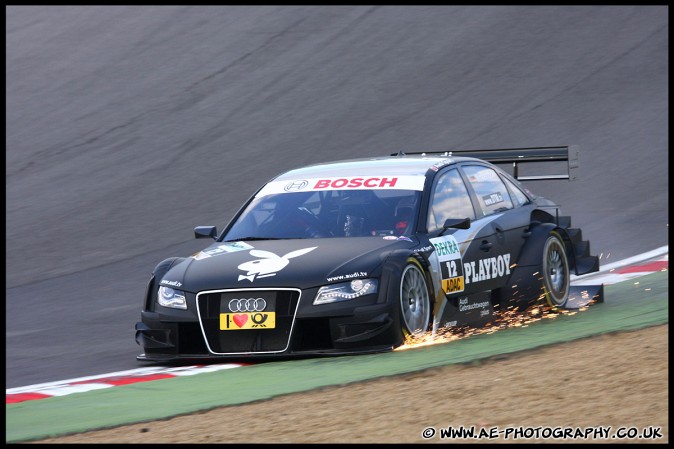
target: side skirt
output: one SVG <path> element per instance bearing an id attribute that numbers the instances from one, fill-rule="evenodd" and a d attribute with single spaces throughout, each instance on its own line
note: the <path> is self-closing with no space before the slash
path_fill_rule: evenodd
<path id="1" fill-rule="evenodd" d="M 484 291 L 473 294 L 449 298 L 446 301 L 439 315 L 440 318 L 435 320 L 433 329 L 445 327 L 460 327 L 464 326 L 481 327 L 493 320 L 494 312 L 491 291 Z"/>

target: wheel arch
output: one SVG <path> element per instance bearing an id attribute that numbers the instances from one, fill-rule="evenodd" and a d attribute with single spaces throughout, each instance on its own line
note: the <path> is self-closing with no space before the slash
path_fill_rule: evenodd
<path id="1" fill-rule="evenodd" d="M 515 263 L 510 277 L 504 287 L 498 290 L 494 298 L 495 304 L 502 306 L 504 302 L 509 302 L 513 301 L 517 304 L 526 306 L 531 305 L 540 299 L 541 291 L 540 287 L 543 283 L 542 274 L 543 263 L 541 257 L 548 237 L 555 232 L 559 235 L 563 243 L 570 271 L 574 264 L 574 256 L 569 235 L 565 229 L 560 227 L 555 223 L 548 222 L 544 223 L 538 222 L 533 222 L 528 229 L 529 234 L 518 259 Z"/>
<path id="2" fill-rule="evenodd" d="M 570 217 L 557 217 L 542 209 L 535 209 L 531 212 L 529 232 L 538 234 L 544 232 L 537 228 L 542 227 L 550 232 L 556 232 L 561 236 L 566 252 L 570 269 L 576 270 L 576 252 L 574 248 L 573 240 L 567 228 L 570 221 Z"/>
<path id="3" fill-rule="evenodd" d="M 523 247 L 517 262 L 517 267 L 527 266 L 540 265 L 540 254 L 547 238 L 552 232 L 558 232 L 562 238 L 567 252 L 567 256 L 572 255 L 572 250 L 569 254 L 570 246 L 570 239 L 565 229 L 558 226 L 554 223 L 547 223 L 533 222 L 528 229 L 529 235 Z"/>

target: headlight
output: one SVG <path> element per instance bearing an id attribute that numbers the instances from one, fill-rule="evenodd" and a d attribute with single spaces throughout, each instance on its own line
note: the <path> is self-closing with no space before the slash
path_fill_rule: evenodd
<path id="1" fill-rule="evenodd" d="M 377 293 L 378 282 L 377 279 L 357 279 L 352 281 L 343 283 L 324 286 L 320 288 L 313 303 L 315 305 L 330 303 L 349 300 L 368 294 L 372 294 Z"/>
<path id="2" fill-rule="evenodd" d="M 158 290 L 158 303 L 162 306 L 172 308 L 183 309 L 187 309 L 186 301 L 184 292 L 177 290 L 164 286 L 160 286 Z"/>

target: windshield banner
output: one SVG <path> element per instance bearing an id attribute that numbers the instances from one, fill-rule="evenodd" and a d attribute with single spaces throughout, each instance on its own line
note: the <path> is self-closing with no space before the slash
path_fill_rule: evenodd
<path id="1" fill-rule="evenodd" d="M 273 181 L 264 186 L 256 196 L 259 197 L 273 194 L 312 191 L 343 190 L 362 190 L 385 189 L 415 190 L 422 191 L 424 186 L 425 176 L 361 176 L 359 177 L 343 177 L 317 178 L 290 180 Z"/>

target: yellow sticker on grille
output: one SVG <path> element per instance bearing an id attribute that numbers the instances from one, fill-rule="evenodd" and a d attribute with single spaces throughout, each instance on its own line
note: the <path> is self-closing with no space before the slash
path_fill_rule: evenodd
<path id="1" fill-rule="evenodd" d="M 245 312 L 240 313 L 220 313 L 220 330 L 233 330 L 256 329 L 271 329 L 275 328 L 275 312 Z"/>

